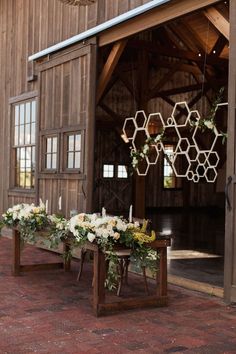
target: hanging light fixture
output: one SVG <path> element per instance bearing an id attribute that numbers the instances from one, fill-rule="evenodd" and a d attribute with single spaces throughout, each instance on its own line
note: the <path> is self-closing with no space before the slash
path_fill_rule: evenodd
<path id="1" fill-rule="evenodd" d="M 97 2 L 97 0 L 59 0 L 63 3 L 74 6 L 86 6 L 91 5 Z"/>

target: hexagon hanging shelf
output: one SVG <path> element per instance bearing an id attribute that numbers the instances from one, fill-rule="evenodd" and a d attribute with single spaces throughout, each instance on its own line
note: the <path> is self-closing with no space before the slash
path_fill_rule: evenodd
<path id="1" fill-rule="evenodd" d="M 219 161 L 219 155 L 214 149 L 216 142 L 222 135 L 215 127 L 212 131 L 213 135 L 213 140 L 208 150 L 202 150 L 196 138 L 200 130 L 197 124 L 195 126 L 191 131 L 191 136 L 184 135 L 181 129 L 186 127 L 190 122 L 190 120 L 197 122 L 201 119 L 199 112 L 196 110 L 191 111 L 186 101 L 176 103 L 170 116 L 165 123 L 162 117 L 161 113 L 153 113 L 146 117 L 145 111 L 137 111 L 134 117 L 126 118 L 123 127 L 123 133 L 128 137 L 128 141 L 132 144 L 132 151 L 138 151 L 136 141 L 137 139 L 140 145 L 140 139 L 137 138 L 142 131 L 144 137 L 149 138 L 148 126 L 153 117 L 157 120 L 159 125 L 167 132 L 170 130 L 175 132 L 178 142 L 170 162 L 173 172 L 176 177 L 184 177 L 196 183 L 197 183 L 203 178 L 209 183 L 215 182 L 217 175 L 217 168 Z M 143 176 L 147 175 L 150 165 L 156 164 L 160 156 L 159 152 L 164 151 L 164 146 L 162 142 L 157 142 L 155 146 L 153 146 L 155 155 L 152 159 L 147 155 L 143 161 L 142 165 L 142 169 L 138 166 L 136 170 L 138 175 Z M 178 107 L 186 110 L 186 118 L 178 123 L 175 121 L 179 111 Z M 178 160 L 185 158 L 185 171 L 177 171 Z M 128 126 L 132 121 L 132 135 L 128 129 Z M 145 139 L 144 138 L 141 145 L 145 145 Z"/>
<path id="2" fill-rule="evenodd" d="M 92 5 L 92 4 L 97 2 L 97 0 L 59 0 L 63 3 L 74 6 L 85 6 Z"/>

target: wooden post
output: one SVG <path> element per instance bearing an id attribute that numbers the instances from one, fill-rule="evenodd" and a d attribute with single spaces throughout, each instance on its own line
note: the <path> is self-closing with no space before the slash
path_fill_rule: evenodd
<path id="1" fill-rule="evenodd" d="M 235 150 L 236 136 L 235 132 L 236 126 L 236 52 L 236 2 L 233 0 L 230 3 L 230 40 L 229 63 L 229 75 L 228 98 L 229 105 L 228 112 L 228 128 L 227 151 L 227 170 L 226 174 L 228 183 L 226 190 L 228 195 L 228 201 L 231 205 L 227 205 L 226 209 L 225 232 L 225 246 L 224 269 L 224 299 L 226 303 L 236 302 L 236 254 L 235 250 L 236 240 L 236 229 L 235 222 L 236 204 L 235 206 L 236 198 L 236 157 Z"/>
<path id="2" fill-rule="evenodd" d="M 99 305 L 105 303 L 105 284 L 106 272 L 105 257 L 104 253 L 97 249 L 94 253 L 94 279 L 93 300 L 93 304 L 94 314 L 99 317 L 100 312 Z"/>
<path id="3" fill-rule="evenodd" d="M 144 48 L 142 49 L 139 55 L 139 85 L 138 90 L 139 88 L 139 109 L 144 110 L 147 114 L 148 92 L 148 55 Z M 145 218 L 145 177 L 139 176 L 135 173 L 134 182 L 134 212 L 136 217 L 141 218 Z"/>
<path id="4" fill-rule="evenodd" d="M 13 233 L 12 237 L 13 245 L 13 259 L 12 270 L 12 274 L 15 276 L 19 276 L 20 274 L 20 237 L 20 233 L 18 230 L 14 230 L 12 231 Z"/>
<path id="5" fill-rule="evenodd" d="M 159 276 L 158 274 L 159 286 L 157 291 L 157 295 L 160 296 L 167 296 L 167 247 L 163 247 L 158 249 L 160 257 L 159 266 Z"/>

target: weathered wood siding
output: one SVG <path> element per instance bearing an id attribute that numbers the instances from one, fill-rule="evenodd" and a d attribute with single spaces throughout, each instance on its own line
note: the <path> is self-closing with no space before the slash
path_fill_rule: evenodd
<path id="1" fill-rule="evenodd" d="M 97 24 L 96 11 L 92 8 L 88 10 L 88 7 L 73 7 L 64 5 L 57 0 L 2 0 L 0 3 L 0 33 L 1 53 L 0 57 L 1 71 L 0 89 L 1 95 L 0 128 L 0 147 L 1 151 L 0 162 L 0 166 L 2 173 L 0 175 L 0 212 L 6 209 L 6 207 L 21 201 L 26 202 L 33 202 L 35 199 L 35 194 L 24 194 L 14 191 L 8 192 L 9 188 L 10 156 L 10 110 L 9 99 L 31 91 L 39 90 L 39 80 L 33 81 L 28 81 L 27 77 L 33 74 L 32 64 L 28 62 L 28 56 L 51 45 L 70 37 Z M 42 126 L 54 127 L 56 112 L 59 108 L 60 93 L 54 91 L 57 102 L 51 104 L 47 104 L 48 113 L 43 115 Z M 70 97 L 70 103 L 66 106 L 62 104 L 65 113 L 69 118 L 68 124 L 73 124 L 78 117 L 77 112 L 80 108 L 77 104 L 78 96 L 75 95 Z M 63 75 L 65 83 L 67 74 L 71 69 L 71 74 L 75 77 L 80 75 L 85 68 L 85 62 L 83 58 L 79 63 L 68 64 L 63 67 Z M 55 77 L 54 83 L 49 80 L 48 85 L 54 85 L 58 87 L 59 76 L 62 70 L 60 67 L 51 70 L 48 74 L 46 80 L 50 79 L 50 75 Z M 74 198 L 74 192 L 77 187 L 80 192 L 82 190 L 73 182 L 69 188 L 70 198 Z M 70 90 L 76 90 L 81 88 L 76 86 L 80 81 L 75 80 Z M 66 190 L 67 187 L 65 182 L 61 189 Z M 51 115 L 51 109 L 55 110 L 54 115 Z M 80 106 L 83 98 L 81 95 Z"/>

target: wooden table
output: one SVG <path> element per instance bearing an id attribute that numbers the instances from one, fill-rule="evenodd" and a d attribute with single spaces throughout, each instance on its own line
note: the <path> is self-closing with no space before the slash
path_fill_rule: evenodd
<path id="1" fill-rule="evenodd" d="M 93 293 L 93 310 L 95 315 L 98 316 L 112 311 L 126 309 L 130 309 L 154 306 L 166 306 L 168 301 L 167 294 L 167 247 L 170 246 L 170 239 L 158 239 L 149 245 L 159 253 L 159 271 L 157 272 L 156 283 L 156 290 L 155 295 L 147 295 L 140 297 L 125 298 L 118 301 L 106 302 L 106 294 L 104 285 L 106 274 L 105 256 L 96 244 L 87 242 L 85 246 L 86 249 L 91 251 L 94 253 L 93 270 L 94 277 L 93 286 L 94 284 Z"/>
<path id="2" fill-rule="evenodd" d="M 170 246 L 170 239 L 158 239 L 149 245 L 159 253 L 159 270 L 157 273 L 155 295 L 147 295 L 140 297 L 127 298 L 123 299 L 119 298 L 119 301 L 106 302 L 105 280 L 106 276 L 106 268 L 105 255 L 99 248 L 97 244 L 88 242 L 82 247 L 93 252 L 94 255 L 93 260 L 93 298 L 92 302 L 94 314 L 97 316 L 116 310 L 129 309 L 154 306 L 163 306 L 167 305 L 168 298 L 167 297 L 167 247 Z M 62 268 L 66 271 L 70 271 L 70 260 L 64 260 L 63 262 L 38 264 L 22 265 L 20 255 L 20 235 L 19 231 L 14 229 L 13 232 L 13 255 L 12 274 L 17 277 L 21 272 L 30 271 L 55 269 Z M 64 248 L 67 252 L 70 248 L 69 243 L 64 243 Z"/>
<path id="3" fill-rule="evenodd" d="M 64 269 L 65 271 L 69 271 L 70 269 L 70 260 L 66 259 L 62 259 L 64 260 L 60 262 L 37 264 L 29 264 L 25 265 L 21 264 L 21 242 L 20 233 L 17 229 L 13 229 L 12 232 L 13 249 L 13 253 L 12 274 L 15 276 L 19 276 L 21 272 L 34 271 L 42 270 L 59 269 Z M 64 243 L 63 246 L 65 252 L 69 251 L 70 247 L 68 244 Z"/>

